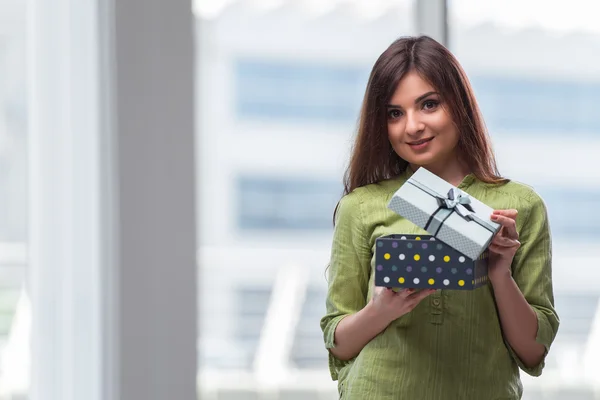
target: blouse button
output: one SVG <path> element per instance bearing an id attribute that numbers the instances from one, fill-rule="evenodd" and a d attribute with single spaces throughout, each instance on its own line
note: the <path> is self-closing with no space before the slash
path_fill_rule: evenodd
<path id="1" fill-rule="evenodd" d="M 439 306 L 440 304 L 440 300 L 436 298 L 434 298 L 433 301 L 433 305 L 435 306 Z"/>

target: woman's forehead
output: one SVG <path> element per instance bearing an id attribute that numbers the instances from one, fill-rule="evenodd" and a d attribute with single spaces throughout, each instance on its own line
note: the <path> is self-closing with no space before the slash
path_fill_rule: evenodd
<path id="1" fill-rule="evenodd" d="M 437 90 L 428 82 L 415 72 L 411 71 L 402 78 L 398 84 L 390 100 L 390 104 L 397 105 L 410 105 L 423 99 L 422 98 L 437 92 Z"/>

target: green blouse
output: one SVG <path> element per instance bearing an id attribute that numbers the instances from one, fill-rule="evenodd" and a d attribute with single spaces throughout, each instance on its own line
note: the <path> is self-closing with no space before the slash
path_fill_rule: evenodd
<path id="1" fill-rule="evenodd" d="M 340 398 L 346 400 L 409 400 L 465 400 L 520 399 L 523 391 L 518 368 L 533 376 L 540 376 L 545 362 L 528 369 L 504 339 L 491 284 L 485 286 L 471 291 L 439 290 L 424 300 L 411 312 L 394 321 L 382 332 L 369 342 L 354 359 L 342 362 L 329 352 L 329 366 L 332 379 L 337 380 Z M 320 321 L 327 350 L 335 347 L 334 332 L 341 319 L 362 309 L 372 297 L 374 286 L 374 248 L 376 238 L 391 234 L 427 234 L 424 230 L 388 209 L 387 205 L 393 195 L 413 172 L 409 169 L 397 178 L 359 188 L 341 199 L 338 209 L 330 262 L 326 314 Z M 512 264 L 513 278 L 537 315 L 538 327 L 536 341 L 544 345 L 547 353 L 557 333 L 559 321 L 554 305 L 551 265 L 552 257 L 551 238 L 545 203 L 529 186 L 512 181 L 503 185 L 487 185 L 469 174 L 458 187 L 494 209 L 518 209 L 517 227 L 521 244 Z"/>

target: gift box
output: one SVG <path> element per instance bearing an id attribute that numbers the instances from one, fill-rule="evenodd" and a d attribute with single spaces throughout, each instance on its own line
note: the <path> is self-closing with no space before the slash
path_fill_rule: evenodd
<path id="1" fill-rule="evenodd" d="M 478 258 L 474 260 L 464 255 L 431 235 L 389 235 L 376 239 L 375 260 L 375 285 L 394 288 L 414 288 L 468 290 L 475 289 L 488 283 L 488 251 L 484 251 Z"/>
<path id="2" fill-rule="evenodd" d="M 472 260 L 477 260 L 486 249 L 501 225 L 490 220 L 493 209 L 480 201 L 464 192 L 422 167 L 421 167 L 398 189 L 388 204 L 388 208 L 407 219 Z"/>

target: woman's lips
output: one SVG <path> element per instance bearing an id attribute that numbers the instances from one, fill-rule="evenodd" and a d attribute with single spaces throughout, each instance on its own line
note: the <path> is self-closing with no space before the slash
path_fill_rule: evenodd
<path id="1" fill-rule="evenodd" d="M 412 149 L 417 150 L 425 149 L 434 138 L 432 137 L 430 138 L 422 139 L 418 141 L 409 142 L 407 143 Z"/>

